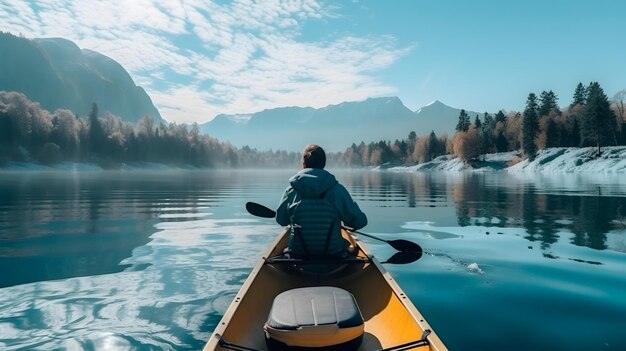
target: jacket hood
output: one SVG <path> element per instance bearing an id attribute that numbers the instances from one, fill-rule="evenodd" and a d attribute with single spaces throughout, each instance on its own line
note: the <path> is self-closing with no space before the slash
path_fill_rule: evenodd
<path id="1" fill-rule="evenodd" d="M 289 181 L 293 189 L 305 197 L 317 197 L 334 186 L 337 182 L 336 177 L 325 170 L 314 168 L 305 168 L 289 179 Z"/>

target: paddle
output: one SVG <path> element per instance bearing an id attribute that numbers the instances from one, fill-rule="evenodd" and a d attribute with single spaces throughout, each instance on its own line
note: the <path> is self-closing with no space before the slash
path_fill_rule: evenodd
<path id="1" fill-rule="evenodd" d="M 368 234 L 343 226 L 341 227 L 344 229 L 367 237 L 387 243 L 395 249 L 402 252 L 410 252 L 417 253 L 421 256 L 422 252 L 422 248 L 417 244 L 413 242 L 406 240 L 401 239 L 395 240 L 387 240 L 379 238 L 370 234 Z M 253 215 L 264 218 L 275 218 L 276 212 L 260 204 L 252 202 L 247 202 L 245 206 L 248 212 Z"/>
<path id="2" fill-rule="evenodd" d="M 413 242 L 406 240 L 401 239 L 391 240 L 387 240 L 368 234 L 343 226 L 341 227 L 344 229 L 373 239 L 387 243 L 395 249 L 402 252 L 409 252 L 420 253 L 421 257 L 422 250 L 421 246 Z"/>
<path id="3" fill-rule="evenodd" d="M 245 206 L 247 211 L 251 214 L 258 217 L 267 218 L 273 218 L 277 215 L 275 211 L 260 204 L 252 202 L 247 202 Z"/>
<path id="4" fill-rule="evenodd" d="M 409 251 L 401 251 L 397 252 L 388 259 L 381 263 L 390 264 L 406 264 L 411 263 L 420 259 L 422 255 L 421 251 L 417 252 Z"/>

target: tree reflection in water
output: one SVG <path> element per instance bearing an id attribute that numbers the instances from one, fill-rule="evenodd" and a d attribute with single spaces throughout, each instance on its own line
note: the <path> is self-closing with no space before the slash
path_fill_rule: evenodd
<path id="1" fill-rule="evenodd" d="M 378 207 L 453 207 L 460 227 L 471 226 L 524 228 L 526 232 L 524 238 L 532 242 L 537 242 L 542 250 L 547 250 L 562 238 L 568 238 L 571 244 L 602 250 L 607 249 L 607 233 L 626 231 L 626 187 L 618 176 L 605 176 L 600 182 L 577 175 L 521 176 L 501 172 L 481 173 L 434 173 L 356 172 L 344 175 L 357 197 L 377 202 Z M 620 250 L 619 244 L 611 248 Z"/>
<path id="2" fill-rule="evenodd" d="M 489 177 L 485 175 L 469 175 L 456 184 L 457 215 L 459 226 L 475 225 L 513 227 L 522 227 L 526 229 L 526 240 L 540 242 L 542 249 L 546 249 L 558 241 L 563 231 L 574 234 L 570 242 L 575 245 L 601 250 L 607 249 L 607 233 L 624 230 L 623 222 L 626 215 L 626 197 L 622 194 L 602 194 L 602 186 L 597 186 L 597 192 L 588 190 L 593 184 L 580 184 L 580 188 L 575 191 L 565 190 L 558 191 L 542 188 L 537 184 L 506 181 L 502 184 L 492 182 L 485 184 Z M 485 218 L 498 220 L 484 222 Z"/>

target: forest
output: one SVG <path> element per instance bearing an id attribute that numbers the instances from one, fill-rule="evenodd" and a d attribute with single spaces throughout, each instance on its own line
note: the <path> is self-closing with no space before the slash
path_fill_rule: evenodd
<path id="1" fill-rule="evenodd" d="M 38 103 L 31 101 L 23 94 L 15 92 L 0 92 L 0 166 L 10 161 L 27 162 L 40 162 L 44 164 L 53 164 L 67 161 L 72 162 L 95 163 L 105 168 L 118 168 L 121 164 L 137 162 L 152 162 L 178 166 L 194 166 L 199 168 L 240 167 L 269 167 L 290 166 L 298 163 L 300 155 L 294 152 L 278 151 L 258 151 L 249 147 L 237 148 L 200 133 L 198 126 L 172 123 L 155 125 L 152 119 L 145 117 L 134 124 L 108 113 L 99 117 L 98 107 L 94 102 L 88 116 L 81 117 L 66 109 L 58 109 L 52 113 L 42 109 Z"/>
<path id="2" fill-rule="evenodd" d="M 104 168 L 117 168 L 124 163 L 152 162 L 178 166 L 188 165 L 200 168 L 258 168 L 293 167 L 299 164 L 300 153 L 283 151 L 260 151 L 246 146 L 238 148 L 201 133 L 197 124 L 155 123 L 148 116 L 133 124 L 108 113 L 100 117 L 97 104 L 93 103 L 88 116 L 79 116 L 66 109 L 58 109 L 51 113 L 19 92 L 0 92 L 0 166 L 12 161 L 51 164 L 68 161 L 100 164 Z M 441 155 L 452 154 L 468 162 L 478 161 L 483 154 L 520 150 L 525 158 L 533 158 L 539 150 L 550 147 L 597 147 L 600 155 L 602 146 L 626 145 L 626 129 L 624 125 L 624 106 L 626 90 L 622 90 L 609 99 L 596 81 L 585 86 L 580 82 L 575 89 L 571 103 L 563 111 L 559 108 L 557 95 L 551 90 L 539 94 L 529 93 L 523 113 L 498 111 L 494 116 L 488 113 L 471 117 L 462 109 L 459 115 L 454 136 L 430 134 L 418 137 L 412 130 L 403 140 L 354 143 L 343 152 L 328 154 L 328 165 L 335 167 L 365 167 L 391 165 L 411 165 L 428 162 Z"/>
<path id="3" fill-rule="evenodd" d="M 571 104 L 562 110 L 559 108 L 557 95 L 551 90 L 542 92 L 538 97 L 533 92 L 528 95 L 524 112 L 510 112 L 498 111 L 494 116 L 486 112 L 481 116 L 477 114 L 473 119 L 462 109 L 459 115 L 454 136 L 430 134 L 418 137 L 414 132 L 409 132 L 408 137 L 396 140 L 392 143 L 388 141 L 354 144 L 337 158 L 338 165 L 350 167 L 412 165 L 428 162 L 441 155 L 453 154 L 467 162 L 478 161 L 483 154 L 521 150 L 523 157 L 533 159 L 538 150 L 551 147 L 597 147 L 600 156 L 602 146 L 626 145 L 626 135 L 624 107 L 626 98 L 626 90 L 621 90 L 609 100 L 600 85 L 595 81 L 586 86 L 580 83 L 575 88 Z"/>

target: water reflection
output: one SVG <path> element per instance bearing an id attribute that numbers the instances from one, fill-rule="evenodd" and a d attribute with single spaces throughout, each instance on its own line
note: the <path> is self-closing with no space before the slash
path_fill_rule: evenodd
<path id="1" fill-rule="evenodd" d="M 526 229 L 525 238 L 532 242 L 539 242 L 542 249 L 547 249 L 559 240 L 562 232 L 573 233 L 573 237 L 568 241 L 572 244 L 602 250 L 607 249 L 607 233 L 624 231 L 624 220 L 626 216 L 626 197 L 623 193 L 603 191 L 603 186 L 593 184 L 585 189 L 585 184 L 580 184 L 576 192 L 569 192 L 562 189 L 558 192 L 539 190 L 536 184 L 511 181 L 503 175 L 489 177 L 482 175 L 466 177 L 463 182 L 455 183 L 455 194 L 458 222 L 460 226 L 474 225 L 506 227 L 522 227 Z"/>
<path id="2" fill-rule="evenodd" d="M 172 222 L 184 222 L 212 215 L 211 208 L 220 206 L 225 198 L 229 198 L 251 186 L 250 182 L 243 181 L 236 187 L 237 177 L 248 177 L 245 172 L 234 175 L 228 173 L 172 172 L 143 173 L 139 172 L 33 173 L 0 172 L 0 268 L 4 273 L 0 275 L 0 288 L 24 283 L 119 272 L 134 267 L 119 263 L 133 255 L 133 250 L 147 244 L 155 231 L 155 225 L 161 221 Z"/>
<path id="3" fill-rule="evenodd" d="M 196 350 L 202 347 L 261 253 L 280 229 L 272 220 L 250 217 L 242 206 L 247 200 L 274 206 L 293 172 L 237 172 L 194 172 L 141 174 L 120 172 L 67 175 L 0 174 L 0 349 L 145 350 Z M 417 240 L 429 253 L 413 264 L 387 266 L 452 350 L 475 345 L 495 349 L 513 349 L 510 339 L 534 340 L 537 349 L 587 347 L 598 350 L 598 340 L 623 347 L 623 328 L 618 327 L 624 316 L 624 260 L 626 228 L 625 181 L 608 178 L 600 182 L 567 177 L 522 179 L 506 174 L 457 174 L 366 172 L 336 172 L 340 181 L 345 184 L 371 219 L 366 231 L 393 239 Z M 381 261 L 396 253 L 388 245 L 364 240 Z M 459 327 L 454 321 L 481 314 L 482 322 Z M 571 339 L 571 330 L 584 330 L 598 326 L 585 337 Z M 591 318 L 577 318 L 581 306 Z M 535 323 L 539 314 L 547 323 Z"/>
<path id="4" fill-rule="evenodd" d="M 470 173 L 460 174 L 438 173 L 423 173 L 401 174 L 390 172 L 349 173 L 343 176 L 351 186 L 357 200 L 370 201 L 377 207 L 421 207 L 453 207 L 458 226 L 505 227 L 525 228 L 524 238 L 531 242 L 537 242 L 542 250 L 547 250 L 565 236 L 570 244 L 601 250 L 608 249 L 607 235 L 613 232 L 621 233 L 626 229 L 626 181 L 616 176 L 602 176 L 600 182 L 587 179 L 581 179 L 581 175 L 535 176 L 518 177 L 504 172 L 482 174 Z M 624 245 L 617 242 L 610 249 L 624 252 Z"/>
<path id="5" fill-rule="evenodd" d="M 67 173 L 35 174 L 0 174 L 0 292 L 0 350 L 61 349 L 84 350 L 198 350 L 204 344 L 267 242 L 277 234 L 277 226 L 269 221 L 263 223 L 243 212 L 243 199 L 255 200 L 279 193 L 285 185 L 279 180 L 269 186 L 253 187 L 253 180 L 262 180 L 262 176 L 244 173 L 196 172 L 143 174 L 119 172 L 101 172 L 92 174 L 84 173 L 69 177 Z"/>
<path id="6" fill-rule="evenodd" d="M 443 176 L 424 173 L 416 173 L 408 175 L 403 173 L 379 172 L 350 172 L 346 173 L 339 173 L 339 178 L 347 184 L 351 190 L 353 195 L 357 200 L 372 201 L 377 202 L 377 207 L 407 207 L 411 208 L 422 207 L 443 207 L 448 206 L 447 177 Z"/>
<path id="7" fill-rule="evenodd" d="M 10 267 L 0 277 L 0 287 L 39 281 L 87 275 L 102 274 L 121 271 L 127 267 L 118 263 L 131 255 L 134 248 L 146 244 L 152 231 L 153 216 L 131 187 L 130 195 L 119 191 L 119 187 L 126 187 L 122 179 L 94 179 L 53 175 L 48 177 L 25 174 L 18 177 L 5 175 L 0 180 L 0 241 L 0 267 Z"/>

